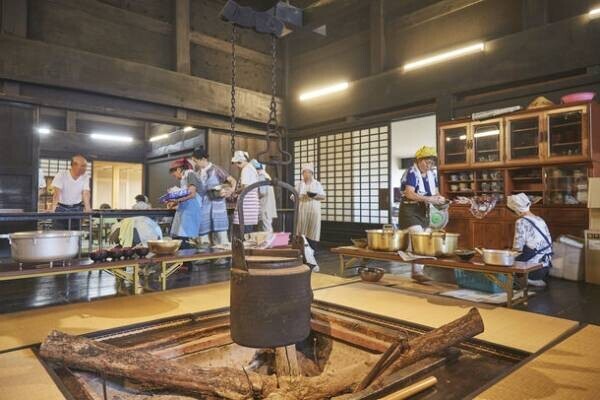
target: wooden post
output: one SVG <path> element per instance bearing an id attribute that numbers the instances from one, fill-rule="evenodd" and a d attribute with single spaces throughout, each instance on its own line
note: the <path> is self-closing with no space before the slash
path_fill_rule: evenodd
<path id="1" fill-rule="evenodd" d="M 385 66 L 385 22 L 383 8 L 384 10 L 384 0 L 373 0 L 370 4 L 370 56 L 371 74 L 377 74 L 383 71 Z"/>
<path id="2" fill-rule="evenodd" d="M 190 49 L 190 0 L 175 0 L 175 30 L 176 52 L 176 71 L 181 73 L 190 74 L 191 72 Z"/>

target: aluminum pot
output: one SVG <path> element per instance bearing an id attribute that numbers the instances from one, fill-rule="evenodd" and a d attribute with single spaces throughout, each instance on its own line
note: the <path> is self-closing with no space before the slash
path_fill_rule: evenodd
<path id="1" fill-rule="evenodd" d="M 484 249 L 476 248 L 475 250 L 481 255 L 485 264 L 500 266 L 513 266 L 515 262 L 515 258 L 521 253 L 510 250 L 502 250 Z"/>
<path id="2" fill-rule="evenodd" d="M 30 231 L 26 232 L 18 232 L 4 235 L 0 235 L 0 238 L 9 239 L 11 247 L 11 256 L 15 261 L 23 263 L 36 263 L 57 261 L 71 259 L 78 255 L 80 248 L 80 239 L 84 233 L 83 231 Z"/>
<path id="3" fill-rule="evenodd" d="M 461 234 L 440 232 L 422 232 L 418 233 L 410 233 L 410 237 L 412 246 L 412 252 L 417 255 L 436 257 L 453 255 L 458 247 L 458 240 Z"/>
<path id="4" fill-rule="evenodd" d="M 368 248 L 371 250 L 393 252 L 401 250 L 403 251 L 407 249 L 408 245 L 408 233 L 409 232 L 395 229 L 390 225 L 384 225 L 382 229 L 366 230 L 367 236 Z"/>

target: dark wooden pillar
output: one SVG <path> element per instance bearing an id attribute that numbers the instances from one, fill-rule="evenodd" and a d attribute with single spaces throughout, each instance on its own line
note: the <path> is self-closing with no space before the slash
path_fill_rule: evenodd
<path id="1" fill-rule="evenodd" d="M 371 74 L 377 74 L 383 71 L 385 67 L 385 30 L 384 7 L 384 0 L 371 0 L 370 7 L 370 61 L 371 69 L 370 67 Z"/>
<path id="2" fill-rule="evenodd" d="M 190 0 L 175 0 L 175 30 L 176 52 L 176 71 L 187 74 L 191 74 L 190 49 Z"/>
<path id="3" fill-rule="evenodd" d="M 0 22 L 0 32 L 3 34 L 7 34 L 22 37 L 27 37 L 27 1 L 23 0 L 0 0 L 0 4 L 1 8 L 0 13 L 1 17 Z M 20 95 L 20 87 L 17 82 L 5 81 L 2 86 L 2 91 L 7 94 L 14 95 Z"/>

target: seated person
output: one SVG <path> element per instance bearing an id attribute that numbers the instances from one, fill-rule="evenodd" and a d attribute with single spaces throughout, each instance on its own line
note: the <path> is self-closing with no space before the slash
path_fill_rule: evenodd
<path id="1" fill-rule="evenodd" d="M 155 221 L 150 218 L 142 216 L 126 218 L 112 226 L 111 233 L 109 237 L 109 242 L 119 244 L 124 247 L 131 247 L 140 244 L 147 247 L 147 241 L 162 239 L 163 235 L 160 227 Z"/>
<path id="2" fill-rule="evenodd" d="M 544 268 L 533 272 L 529 274 L 528 284 L 537 287 L 545 287 L 551 265 L 552 247 L 552 243 L 550 233 L 547 225 L 542 218 L 533 214 L 530 210 L 531 202 L 525 193 L 520 193 L 507 197 L 507 207 L 519 217 L 515 223 L 515 229 L 513 245 L 513 250 L 517 251 L 522 253 L 515 259 L 518 261 L 542 263 Z"/>
<path id="3" fill-rule="evenodd" d="M 133 210 L 147 210 L 152 208 L 151 203 L 150 205 L 148 197 L 142 194 L 140 194 L 134 197 L 136 202 L 132 207 Z"/>

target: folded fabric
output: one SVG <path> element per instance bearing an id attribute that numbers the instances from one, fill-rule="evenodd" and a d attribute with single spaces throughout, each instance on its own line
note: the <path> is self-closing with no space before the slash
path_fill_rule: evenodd
<path id="1" fill-rule="evenodd" d="M 420 259 L 436 259 L 436 257 L 428 256 L 416 255 L 410 252 L 398 251 L 398 255 L 400 256 L 403 261 L 408 262 Z"/>
<path id="2" fill-rule="evenodd" d="M 181 189 L 177 191 L 170 192 L 160 197 L 159 200 L 162 203 L 167 203 L 167 202 L 175 200 L 188 196 L 190 193 L 188 189 Z"/>

